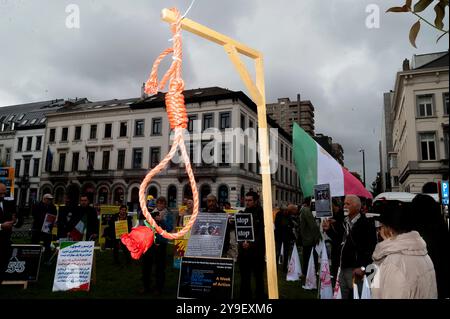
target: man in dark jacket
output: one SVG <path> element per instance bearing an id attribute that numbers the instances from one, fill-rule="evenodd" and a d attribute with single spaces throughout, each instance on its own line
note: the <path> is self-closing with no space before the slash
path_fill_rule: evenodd
<path id="1" fill-rule="evenodd" d="M 336 231 L 336 228 L 331 228 L 329 222 L 323 222 L 323 229 L 332 240 L 336 240 L 342 238 L 342 243 L 340 263 L 340 269 L 339 281 L 342 295 L 342 299 L 353 299 L 353 279 L 358 286 L 361 293 L 362 285 L 362 279 L 365 273 L 365 268 L 372 263 L 372 254 L 376 245 L 377 241 L 376 231 L 373 225 L 364 215 L 360 213 L 361 207 L 361 200 L 355 195 L 346 195 L 344 205 L 344 212 L 348 213 L 343 222 L 343 235 Z"/>
<path id="2" fill-rule="evenodd" d="M 32 211 L 33 220 L 32 227 L 32 235 L 31 240 L 32 244 L 40 244 L 41 241 L 43 241 L 43 245 L 45 249 L 43 258 L 46 262 L 51 256 L 51 250 L 50 246 L 52 239 L 52 235 L 51 230 L 54 225 L 49 225 L 48 232 L 43 231 L 44 222 L 47 222 L 46 219 L 47 214 L 56 221 L 57 211 L 55 206 L 53 203 L 53 196 L 50 194 L 44 194 L 42 200 L 42 201 L 33 206 Z"/>
<path id="3" fill-rule="evenodd" d="M 68 237 L 74 240 L 78 241 L 85 240 L 89 241 L 96 240 L 98 236 L 99 230 L 99 222 L 97 212 L 94 207 L 89 205 L 89 200 L 87 195 L 84 194 L 80 196 L 80 206 L 76 210 L 75 215 L 73 218 L 73 223 L 71 220 L 70 226 L 72 226 L 67 228 L 68 232 Z"/>
<path id="4" fill-rule="evenodd" d="M 246 208 L 244 213 L 251 213 L 252 215 L 255 241 L 251 242 L 244 241 L 239 243 L 238 252 L 239 250 L 238 259 L 241 279 L 240 290 L 240 298 L 252 298 L 251 285 L 251 276 L 253 272 L 256 286 L 256 299 L 262 299 L 266 298 L 264 284 L 265 252 L 264 219 L 262 207 L 259 204 L 259 195 L 256 193 L 251 191 L 246 194 L 245 198 Z"/>
<path id="5" fill-rule="evenodd" d="M 5 200 L 5 196 L 7 191 L 6 186 L 0 182 L 0 283 L 2 282 L 4 273 L 5 273 L 9 260 L 11 256 L 11 237 L 13 226 L 16 222 L 16 207 L 14 202 Z"/>
<path id="6" fill-rule="evenodd" d="M 78 206 L 71 200 L 69 196 L 66 195 L 64 201 L 65 199 L 65 205 L 59 207 L 58 213 L 57 226 L 57 239 L 63 238 L 67 238 L 69 232 L 75 227 L 76 223 L 75 223 L 77 215 Z"/>
<path id="7" fill-rule="evenodd" d="M 300 234 L 302 246 L 302 258 L 303 256 L 302 272 L 305 276 L 307 273 L 307 269 L 311 253 L 313 253 L 314 261 L 317 270 L 318 264 L 318 257 L 317 253 L 314 248 L 321 238 L 319 226 L 318 226 L 312 213 L 310 208 L 311 202 L 311 197 L 307 197 L 304 201 L 302 207 L 300 211 Z"/>

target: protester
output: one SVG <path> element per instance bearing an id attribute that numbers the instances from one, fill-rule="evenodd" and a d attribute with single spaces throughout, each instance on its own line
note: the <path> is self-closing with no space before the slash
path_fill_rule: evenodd
<path id="1" fill-rule="evenodd" d="M 219 207 L 218 203 L 217 198 L 214 194 L 210 194 L 208 195 L 207 196 L 207 207 L 205 211 L 205 212 L 209 213 L 213 213 L 226 214 L 224 210 Z M 230 247 L 230 242 L 231 230 L 232 226 L 234 229 L 234 219 L 228 218 L 228 219 L 225 232 L 224 243 L 222 251 L 222 257 L 226 257 L 229 249 Z"/>
<path id="2" fill-rule="evenodd" d="M 127 205 L 121 205 L 119 209 L 119 213 L 114 215 L 108 222 L 107 233 L 107 237 L 112 241 L 113 245 L 113 258 L 115 264 L 119 264 L 119 249 L 121 248 L 125 256 L 125 260 L 128 265 L 131 261 L 131 256 L 129 251 L 119 238 L 116 238 L 115 222 L 124 220 L 127 221 L 128 232 L 130 232 L 132 227 L 132 223 L 131 218 L 128 218 L 127 213 Z"/>
<path id="3" fill-rule="evenodd" d="M 165 282 L 165 273 L 167 254 L 167 250 L 168 240 L 159 234 L 156 234 L 155 241 L 153 245 L 146 251 L 142 257 L 143 261 L 142 266 L 142 272 L 143 288 L 142 293 L 151 293 L 151 279 L 153 264 L 154 262 L 156 265 L 156 294 L 161 295 L 163 291 Z M 169 232 L 173 231 L 174 220 L 173 215 L 167 208 L 167 201 L 165 197 L 159 197 L 156 201 L 156 208 L 151 213 L 152 217 L 161 228 Z"/>
<path id="4" fill-rule="evenodd" d="M 368 221 L 364 214 L 360 214 L 361 206 L 361 202 L 358 196 L 354 195 L 346 195 L 344 203 L 344 214 L 347 214 L 340 228 L 332 227 L 328 221 L 323 223 L 323 229 L 332 240 L 340 240 L 342 246 L 340 260 L 340 270 L 339 280 L 342 297 L 342 299 L 353 299 L 353 281 L 358 285 L 358 290 L 361 291 L 362 287 L 362 280 L 365 273 L 365 269 L 372 261 L 371 257 L 377 242 L 376 231 L 372 222 Z M 338 232 L 342 227 L 343 233 Z"/>
<path id="5" fill-rule="evenodd" d="M 378 243 L 373 254 L 373 260 L 377 268 L 373 283 L 372 294 L 372 298 L 377 299 L 433 299 L 437 298 L 437 293 L 436 278 L 433 263 L 427 253 L 426 244 L 417 231 L 413 231 L 413 224 L 410 217 L 410 211 L 407 210 L 405 205 L 397 201 L 391 201 L 385 205 L 380 212 L 380 216 L 376 217 L 381 224 L 380 230 L 380 234 L 384 241 Z"/>
<path id="6" fill-rule="evenodd" d="M 95 208 L 89 205 L 89 200 L 87 194 L 82 194 L 80 197 L 80 206 L 76 208 L 76 212 L 68 225 L 67 231 L 68 229 L 67 237 L 72 240 L 77 241 L 86 240 L 90 241 L 94 241 L 98 238 L 99 228 L 99 222 Z"/>
<path id="7" fill-rule="evenodd" d="M 287 207 L 282 206 L 280 212 L 276 215 L 275 222 L 275 233 L 276 253 L 276 257 L 278 261 L 281 254 L 283 255 L 282 262 L 282 272 L 287 273 L 288 267 L 289 255 L 291 251 L 293 246 L 294 236 L 294 225 L 290 214 Z M 283 246 L 283 251 L 280 250 Z"/>
<path id="8" fill-rule="evenodd" d="M 246 194 L 245 198 L 246 208 L 243 212 L 252 214 L 255 239 L 254 243 L 245 241 L 239 243 L 239 247 L 238 262 L 240 270 L 240 298 L 247 299 L 252 298 L 251 283 L 252 272 L 255 280 L 256 292 L 256 299 L 262 299 L 266 298 L 263 275 L 265 266 L 265 244 L 263 210 L 259 204 L 259 195 L 252 191 Z"/>
<path id="9" fill-rule="evenodd" d="M 194 203 L 192 199 L 186 199 L 185 203 L 185 207 L 182 211 L 181 208 L 178 213 L 176 224 L 177 227 L 184 227 L 184 217 L 187 216 L 191 216 L 193 213 L 193 209 Z"/>
<path id="10" fill-rule="evenodd" d="M 2 183 L 0 183 L 0 283 L 1 283 L 6 270 L 8 265 L 9 259 L 11 256 L 11 236 L 13 227 L 17 220 L 17 213 L 16 206 L 14 202 L 15 201 L 5 200 L 5 196 L 7 192 L 6 186 Z"/>
<path id="11" fill-rule="evenodd" d="M 306 275 L 311 252 L 313 253 L 316 269 L 318 264 L 318 257 L 317 253 L 314 248 L 321 239 L 320 230 L 311 211 L 310 207 L 311 203 L 311 196 L 304 199 L 302 207 L 300 211 L 300 233 L 302 248 L 302 273 Z"/>
<path id="12" fill-rule="evenodd" d="M 65 205 L 59 207 L 58 211 L 57 224 L 57 238 L 59 239 L 63 238 L 67 238 L 67 235 L 73 228 L 75 226 L 74 221 L 76 218 L 78 212 L 78 208 L 76 203 L 66 194 L 64 198 Z"/>
<path id="13" fill-rule="evenodd" d="M 324 223 L 329 223 L 329 227 L 333 229 L 332 234 L 341 234 L 341 236 L 344 232 L 343 225 L 344 217 L 344 213 L 341 200 L 337 197 L 332 197 L 332 209 L 333 217 L 325 220 L 324 219 Z M 331 252 L 330 256 L 331 262 L 330 272 L 335 282 L 340 262 L 340 255 L 341 249 L 342 237 L 332 236 L 333 237 L 329 237 L 331 241 Z"/>
<path id="14" fill-rule="evenodd" d="M 57 211 L 56 207 L 53 203 L 54 197 L 50 194 L 45 194 L 40 202 L 34 205 L 32 209 L 32 213 L 33 219 L 31 231 L 32 232 L 31 241 L 32 244 L 40 244 L 41 240 L 43 242 L 44 252 L 43 257 L 44 261 L 48 261 L 51 256 L 51 246 L 52 236 L 51 229 L 48 230 L 51 232 L 43 232 L 43 227 L 45 219 L 47 214 L 52 215 L 52 219 L 53 217 L 56 222 Z"/>
<path id="15" fill-rule="evenodd" d="M 449 273 L 450 267 L 450 249 L 449 245 L 450 241 L 449 231 L 440 209 L 439 204 L 429 195 L 419 194 L 412 200 L 413 229 L 418 231 L 426 243 L 428 254 L 433 262 L 436 275 L 438 294 L 438 298 L 450 298 L 450 277 Z"/>

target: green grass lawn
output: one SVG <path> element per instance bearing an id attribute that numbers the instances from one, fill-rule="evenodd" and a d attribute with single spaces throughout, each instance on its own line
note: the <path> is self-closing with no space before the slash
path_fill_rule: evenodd
<path id="1" fill-rule="evenodd" d="M 104 251 L 95 251 L 95 282 L 91 284 L 91 290 L 88 292 L 52 292 L 53 281 L 56 265 L 56 258 L 51 266 L 42 263 L 40 269 L 38 282 L 28 284 L 28 289 L 24 290 L 22 286 L 0 285 L 0 299 L 77 299 L 81 298 L 106 299 L 176 299 L 179 271 L 172 267 L 172 255 L 168 255 L 168 265 L 166 269 L 166 280 L 165 289 L 162 295 L 158 296 L 150 294 L 143 295 L 139 293 L 141 286 L 141 265 L 139 261 L 134 261 L 129 265 L 125 265 L 123 255 L 120 259 L 123 265 L 117 265 L 113 264 L 112 250 L 106 250 Z M 278 279 L 279 293 L 279 299 L 314 299 L 317 295 L 317 291 L 306 291 L 302 289 L 300 281 L 294 282 L 286 282 L 285 277 L 279 273 Z M 239 286 L 240 276 L 238 267 L 235 266 L 234 290 L 235 300 L 239 295 Z M 169 252 L 173 246 L 169 245 Z"/>

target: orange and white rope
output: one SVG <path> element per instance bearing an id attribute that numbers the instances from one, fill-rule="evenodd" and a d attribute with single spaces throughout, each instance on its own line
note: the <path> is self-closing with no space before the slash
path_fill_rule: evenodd
<path id="1" fill-rule="evenodd" d="M 173 143 L 169 152 L 159 164 L 146 175 L 140 186 L 139 193 L 139 200 L 142 211 L 149 224 L 163 237 L 169 239 L 177 239 L 183 237 L 191 228 L 196 219 L 199 209 L 199 201 L 197 188 L 189 157 L 187 153 L 183 135 L 188 123 L 187 113 L 183 94 L 184 88 L 184 82 L 181 76 L 182 55 L 181 24 L 182 17 L 176 8 L 171 8 L 177 18 L 176 22 L 171 24 L 171 31 L 173 34 L 173 48 L 169 48 L 162 52 L 155 61 L 149 78 L 145 85 L 145 93 L 152 95 L 157 94 L 158 90 L 162 90 L 169 79 L 169 89 L 165 96 L 166 108 L 168 115 L 170 127 L 175 133 Z M 146 193 L 147 188 L 153 177 L 162 171 L 173 157 L 179 146 L 181 153 L 185 165 L 185 169 L 189 179 L 194 201 L 193 213 L 190 220 L 184 228 L 176 233 L 168 233 L 155 222 L 147 208 Z M 157 79 L 158 67 L 162 60 L 171 53 L 173 54 L 173 61 L 169 69 L 163 77 L 159 84 Z"/>

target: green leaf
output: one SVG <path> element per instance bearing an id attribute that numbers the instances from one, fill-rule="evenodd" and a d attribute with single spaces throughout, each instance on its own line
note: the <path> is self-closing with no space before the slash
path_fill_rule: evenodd
<path id="1" fill-rule="evenodd" d="M 420 24 L 420 20 L 419 20 L 411 27 L 409 37 L 410 43 L 416 48 L 417 48 L 416 43 L 415 44 L 417 36 L 420 30 L 421 25 Z"/>
<path id="2" fill-rule="evenodd" d="M 436 17 L 434 22 L 436 27 L 441 30 L 445 27 L 444 26 L 443 20 L 445 16 L 445 7 L 448 6 L 448 0 L 447 1 L 443 0 L 440 0 L 438 4 L 434 7 L 434 11 L 436 12 Z"/>
<path id="3" fill-rule="evenodd" d="M 401 7 L 393 7 L 389 8 L 386 12 L 408 12 L 409 10 L 409 8 L 405 6 Z"/>
<path id="4" fill-rule="evenodd" d="M 414 12 L 418 13 L 421 12 L 427 8 L 433 1 L 434 0 L 420 0 L 419 2 L 415 4 L 414 8 Z"/>

